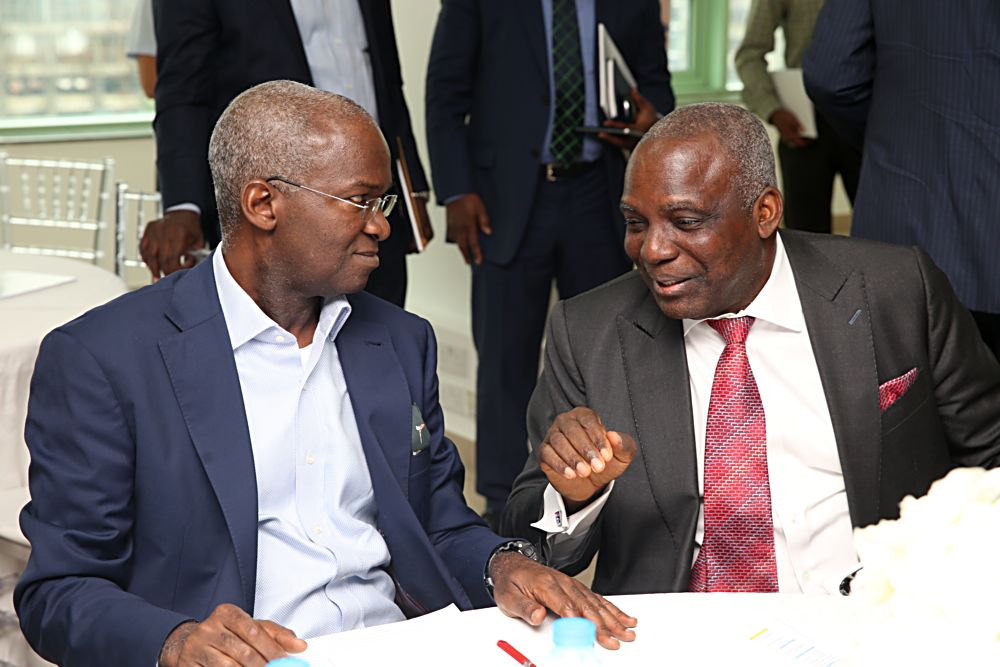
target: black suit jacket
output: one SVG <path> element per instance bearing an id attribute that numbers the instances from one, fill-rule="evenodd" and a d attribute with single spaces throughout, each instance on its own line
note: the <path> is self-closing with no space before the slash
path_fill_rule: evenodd
<path id="1" fill-rule="evenodd" d="M 202 223 L 207 239 L 214 245 L 219 237 L 213 189 L 207 158 L 209 137 L 219 116 L 232 99 L 252 86 L 271 80 L 289 79 L 313 86 L 310 70 L 289 0 L 153 0 L 157 42 L 156 132 L 158 173 L 165 207 L 184 202 L 195 202 L 203 211 Z M 359 0 L 369 47 L 380 126 L 388 142 L 394 161 L 397 155 L 395 137 L 401 137 L 416 191 L 429 189 L 416 148 L 402 86 L 402 78 L 389 0 Z M 404 253 L 412 236 L 405 206 L 399 206 L 391 221 L 392 236 L 379 247 L 382 254 Z"/>
<path id="2" fill-rule="evenodd" d="M 1000 366 L 982 342 L 969 313 L 957 302 L 946 278 L 921 251 L 840 237 L 782 231 L 830 413 L 844 476 L 851 521 L 858 527 L 898 516 L 898 501 L 907 494 L 921 495 L 953 466 L 1000 465 Z M 664 316 L 635 271 L 590 292 L 557 305 L 551 317 L 544 369 L 528 410 L 529 439 L 535 451 L 556 415 L 579 405 L 594 408 L 608 428 L 631 434 L 640 452 L 613 489 L 578 558 L 567 569 L 573 573 L 586 566 L 599 548 L 594 590 L 607 594 L 686 591 L 688 587 L 699 504 L 695 441 L 682 323 Z M 512 491 L 504 518 L 504 532 L 542 536 L 529 525 L 540 518 L 545 480 L 534 450 Z M 883 413 L 879 411 L 879 385 L 917 367 L 916 383 Z"/>
<path id="3" fill-rule="evenodd" d="M 1000 175 L 1000 3 L 990 0 L 828 0 L 821 11 L 803 65 L 807 90 L 825 117 L 863 150 L 862 177 L 854 204 L 852 235 L 923 248 L 948 276 L 965 306 L 975 310 L 1000 314 Z"/>
<path id="4" fill-rule="evenodd" d="M 540 171 L 540 158 L 550 113 L 549 76 L 542 8 L 540 0 L 443 0 L 433 41 L 427 74 L 426 103 L 428 142 L 437 198 L 442 203 L 459 194 L 478 193 L 483 199 L 493 227 L 493 235 L 479 237 L 487 260 L 502 264 L 512 260 L 526 228 Z M 595 0 L 596 21 L 605 24 L 636 78 L 639 90 L 663 114 L 674 108 L 664 44 L 664 33 L 657 0 Z M 612 219 L 622 222 L 617 207 L 622 192 L 625 162 L 621 151 L 608 145 L 601 156 L 608 178 Z"/>

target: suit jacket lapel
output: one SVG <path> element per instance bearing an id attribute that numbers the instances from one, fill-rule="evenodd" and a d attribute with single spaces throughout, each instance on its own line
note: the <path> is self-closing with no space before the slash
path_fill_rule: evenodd
<path id="1" fill-rule="evenodd" d="M 159 346 L 176 398 L 196 450 L 222 509 L 235 550 L 244 594 L 244 608 L 252 613 L 255 589 L 257 531 L 257 498 L 253 457 L 245 409 L 230 340 L 217 295 L 211 261 L 207 261 L 178 280 L 166 316 L 180 329 L 180 333 L 160 341 Z"/>
<path id="2" fill-rule="evenodd" d="M 680 322 L 664 317 L 651 295 L 647 293 L 634 313 L 619 315 L 617 324 L 639 448 L 656 504 L 680 555 L 678 562 L 690 563 L 684 556 L 690 553 L 698 511 L 697 466 L 686 355 Z M 672 575 L 681 589 L 690 568 L 682 567 Z"/>
<path id="3" fill-rule="evenodd" d="M 545 80 L 548 81 L 549 71 L 548 51 L 546 41 L 544 18 L 541 4 L 542 0 L 517 0 L 522 7 L 504 11 L 515 11 L 520 16 L 523 28 L 523 35 Z"/>
<path id="4" fill-rule="evenodd" d="M 879 516 L 879 476 L 881 452 L 881 417 L 878 406 L 878 380 L 869 307 L 865 291 L 864 275 L 856 272 L 845 274 L 804 237 L 782 232 L 782 237 L 793 272 L 810 338 L 829 409 L 844 477 L 852 522 L 856 527 L 875 522 Z"/>
<path id="5" fill-rule="evenodd" d="M 384 325 L 366 320 L 357 307 L 335 339 L 370 472 L 376 497 L 381 502 L 391 496 L 393 483 L 398 484 L 404 496 L 408 497 L 408 481 L 412 403 L 406 389 L 407 381 L 397 360 L 389 333 Z M 357 306 L 356 301 L 351 300 L 352 306 Z"/>
<path id="6" fill-rule="evenodd" d="M 312 85 L 312 77 L 301 36 L 290 0 L 278 0 L 265 3 L 272 8 L 276 24 L 284 34 L 284 38 L 295 52 L 297 63 L 306 82 Z"/>

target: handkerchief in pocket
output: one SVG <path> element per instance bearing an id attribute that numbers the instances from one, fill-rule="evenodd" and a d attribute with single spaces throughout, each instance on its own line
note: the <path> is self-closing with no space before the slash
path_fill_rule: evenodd
<path id="1" fill-rule="evenodd" d="M 905 394 L 908 389 L 912 386 L 916 379 L 918 374 L 918 368 L 915 367 L 904 374 L 894 379 L 887 381 L 879 386 L 879 393 L 880 409 L 883 413 L 900 398 Z"/>
<path id="2" fill-rule="evenodd" d="M 415 402 L 412 406 L 411 454 L 415 456 L 424 451 L 430 443 L 430 435 L 420 411 Z"/>

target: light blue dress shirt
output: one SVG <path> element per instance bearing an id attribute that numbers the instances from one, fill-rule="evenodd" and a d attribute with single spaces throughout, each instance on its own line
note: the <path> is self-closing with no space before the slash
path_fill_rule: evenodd
<path id="1" fill-rule="evenodd" d="M 220 250 L 212 258 L 218 293 L 234 353 L 247 418 L 255 467 L 258 503 L 256 585 L 253 617 L 271 620 L 290 628 L 304 638 L 403 620 L 404 615 L 394 603 L 395 585 L 386 570 L 391 558 L 387 546 L 376 527 L 377 505 L 351 402 L 334 339 L 352 312 L 345 297 L 329 300 L 322 308 L 312 344 L 300 350 L 295 337 L 268 317 L 231 276 Z"/>
<path id="2" fill-rule="evenodd" d="M 378 113 L 372 68 L 368 48 L 367 35 L 358 0 L 290 0 L 314 83 L 317 88 L 345 96 L 357 102 L 378 122 Z"/>
<path id="3" fill-rule="evenodd" d="M 595 0 L 576 0 L 577 12 L 581 43 L 581 56 L 583 60 L 585 93 L 585 126 L 598 126 L 596 54 L 596 17 Z M 552 35 L 553 15 L 552 0 L 540 0 L 542 4 L 546 38 L 549 78 L 549 93 L 551 102 L 548 125 L 541 155 L 541 162 L 545 164 L 555 162 L 549 147 L 553 130 L 555 111 L 555 84 L 553 74 Z M 599 140 L 587 136 L 584 140 L 582 158 L 584 162 L 594 161 L 600 158 L 603 148 Z"/>

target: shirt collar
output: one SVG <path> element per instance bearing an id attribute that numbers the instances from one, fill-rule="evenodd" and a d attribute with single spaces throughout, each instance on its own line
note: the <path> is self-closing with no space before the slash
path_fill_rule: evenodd
<path id="1" fill-rule="evenodd" d="M 221 249 L 214 251 L 212 259 L 217 290 L 233 351 L 270 331 L 292 336 L 266 315 L 244 289 L 236 282 L 225 263 Z M 321 310 L 313 342 L 327 339 L 334 340 L 351 313 L 351 306 L 344 295 L 326 299 Z"/>
<path id="2" fill-rule="evenodd" d="M 776 250 L 771 272 L 767 282 L 747 308 L 736 313 L 727 313 L 711 319 L 730 318 L 749 316 L 768 322 L 778 327 L 800 333 L 805 325 L 794 277 L 784 247 L 780 232 L 776 236 Z M 683 319 L 684 335 L 704 320 Z"/>

